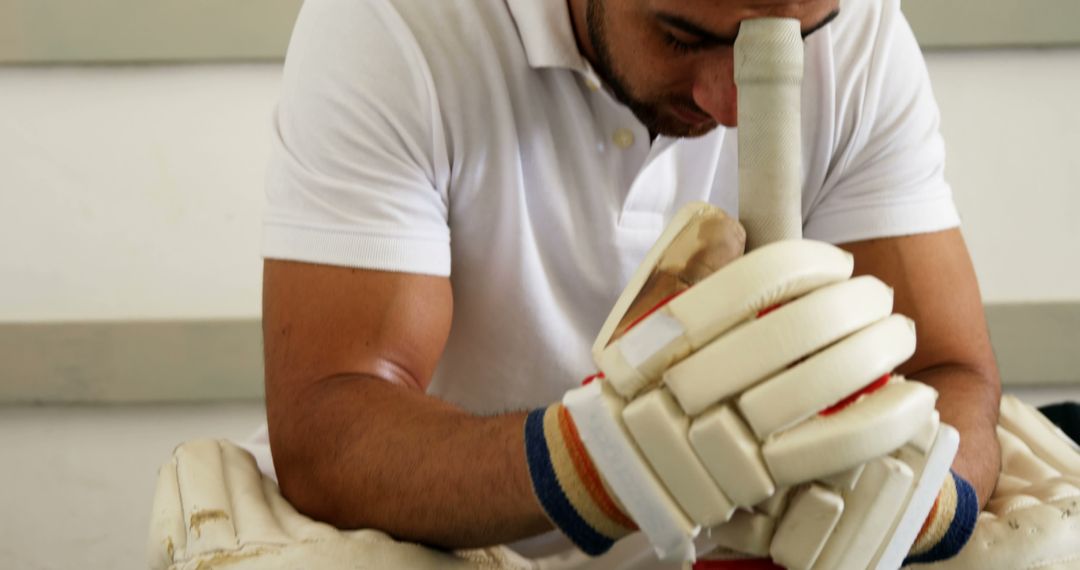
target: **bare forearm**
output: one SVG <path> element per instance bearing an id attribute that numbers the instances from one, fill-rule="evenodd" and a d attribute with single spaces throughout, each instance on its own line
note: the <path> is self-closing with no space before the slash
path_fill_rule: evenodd
<path id="1" fill-rule="evenodd" d="M 970 368 L 948 366 L 922 371 L 914 376 L 939 391 L 937 407 L 942 421 L 951 425 L 959 431 L 961 438 L 960 448 L 953 466 L 954 470 L 972 484 L 979 499 L 979 505 L 984 507 L 995 487 L 1000 469 L 1000 450 L 996 432 L 1000 401 L 1000 386 L 996 377 L 991 378 Z"/>
<path id="2" fill-rule="evenodd" d="M 480 418 L 415 390 L 401 387 L 374 377 L 341 376 L 314 384 L 287 406 L 289 418 L 275 418 L 276 407 L 268 400 L 274 457 L 283 492 L 301 511 L 342 528 L 377 528 L 399 538 L 449 548 L 485 546 L 527 537 L 551 528 L 534 497 L 524 455 L 523 434 L 524 413 Z"/>

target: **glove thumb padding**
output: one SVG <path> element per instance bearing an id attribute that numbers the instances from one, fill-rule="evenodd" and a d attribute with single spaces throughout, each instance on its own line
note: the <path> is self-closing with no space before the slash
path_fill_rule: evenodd
<path id="1" fill-rule="evenodd" d="M 570 414 L 561 403 L 531 412 L 525 423 L 526 454 L 534 492 L 549 518 L 582 550 L 591 555 L 603 554 L 618 539 L 638 529 L 636 523 L 627 515 L 588 454 Z M 695 202 L 682 208 L 649 253 L 621 296 L 603 328 L 597 346 L 602 346 L 621 336 L 650 313 L 741 255 L 745 245 L 745 232 L 739 222 L 713 206 Z"/>

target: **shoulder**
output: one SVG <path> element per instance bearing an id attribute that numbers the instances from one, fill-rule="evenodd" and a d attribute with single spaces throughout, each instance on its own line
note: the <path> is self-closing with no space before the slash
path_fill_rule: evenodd
<path id="1" fill-rule="evenodd" d="M 896 31 L 907 27 L 906 20 L 902 14 L 900 0 L 869 0 L 854 2 L 844 2 L 838 16 L 830 26 L 831 31 L 829 35 L 833 51 L 844 59 L 852 62 L 872 56 L 881 46 L 883 40 L 887 40 Z"/>
<path id="2" fill-rule="evenodd" d="M 925 72 L 925 64 L 916 40 L 902 12 L 900 0 L 871 0 L 843 3 L 840 14 L 833 23 L 820 48 L 827 52 L 837 99 L 841 107 L 846 107 L 845 103 L 870 104 L 871 109 L 876 109 L 879 103 L 888 103 L 896 95 L 883 89 L 885 85 L 903 79 L 921 80 Z"/>
<path id="3" fill-rule="evenodd" d="M 900 9 L 900 0 L 874 0 L 843 3 L 840 14 L 823 35 L 811 37 L 807 43 L 807 90 L 804 94 L 804 105 L 810 105 L 810 124 L 803 124 L 813 132 L 827 133 L 830 163 L 836 165 L 837 154 L 862 148 L 871 138 L 883 136 L 888 127 L 902 127 L 902 118 L 917 115 L 920 122 L 935 123 L 937 112 L 932 96 L 926 65 L 916 39 Z"/>

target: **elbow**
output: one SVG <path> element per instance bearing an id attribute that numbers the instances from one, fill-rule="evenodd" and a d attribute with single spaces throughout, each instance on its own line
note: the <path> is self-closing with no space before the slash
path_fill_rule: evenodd
<path id="1" fill-rule="evenodd" d="M 386 382 L 357 382 L 351 377 L 334 377 L 315 383 L 301 393 L 285 393 L 268 390 L 267 403 L 270 446 L 281 493 L 298 512 L 312 519 L 344 529 L 367 528 L 382 528 L 387 511 L 392 509 L 385 489 L 393 484 L 384 470 L 373 467 L 368 458 L 386 453 L 378 404 L 378 400 L 371 390 L 385 388 Z"/>
<path id="2" fill-rule="evenodd" d="M 339 480 L 342 470 L 334 459 L 342 454 L 332 443 L 346 439 L 331 433 L 333 424 L 325 421 L 326 413 L 319 413 L 317 402 L 322 396 L 317 392 L 309 392 L 302 397 L 280 398 L 267 397 L 267 405 L 270 448 L 279 489 L 283 497 L 303 516 L 341 528 L 345 527 L 339 498 L 336 490 L 343 485 Z"/>
<path id="3" fill-rule="evenodd" d="M 278 430 L 279 436 L 274 437 L 275 430 L 271 427 L 271 452 L 281 494 L 298 512 L 312 519 L 338 526 L 338 516 L 333 507 L 333 503 L 326 489 L 326 481 L 320 470 L 318 458 L 312 453 L 310 446 L 306 446 Z"/>

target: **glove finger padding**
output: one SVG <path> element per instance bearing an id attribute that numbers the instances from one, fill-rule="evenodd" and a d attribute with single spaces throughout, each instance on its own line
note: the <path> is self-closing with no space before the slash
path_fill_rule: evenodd
<path id="1" fill-rule="evenodd" d="M 750 506 L 769 496 L 777 486 L 788 486 L 847 470 L 896 449 L 913 436 L 924 419 L 932 413 L 936 392 L 921 384 L 904 382 L 898 377 L 883 390 L 829 416 L 820 417 L 759 441 L 729 404 L 723 403 L 766 375 L 889 313 L 892 299 L 884 285 L 871 278 L 861 278 L 821 289 L 735 330 L 664 373 L 664 387 L 647 392 L 627 404 L 622 417 L 638 448 L 693 522 L 709 527 L 727 519 L 734 505 Z M 696 375 L 682 372 L 683 365 L 707 352 L 726 355 L 710 369 L 699 368 Z M 803 416 L 813 415 L 850 394 L 834 391 L 834 397 L 805 402 L 796 411 Z M 890 366 L 907 358 L 908 350 L 883 345 Z M 852 383 L 858 389 L 871 382 L 878 371 L 870 366 L 871 373 Z M 716 345 L 728 345 L 728 336 L 735 336 L 737 349 L 713 350 Z M 858 335 L 849 340 L 861 348 L 870 343 Z M 900 333 L 914 336 L 910 326 L 900 322 Z M 813 357 L 799 366 L 815 366 Z M 888 342 L 894 335 L 884 335 L 880 342 Z M 678 390 L 672 384 L 673 377 L 681 383 Z M 842 351 L 845 340 L 833 348 Z M 743 259 L 753 260 L 756 253 Z"/>
<path id="2" fill-rule="evenodd" d="M 794 492 L 781 491 L 752 509 L 755 535 L 746 531 L 734 533 L 721 524 L 713 542 L 735 551 L 770 557 L 785 568 L 829 570 L 897 569 L 911 553 L 931 553 L 927 558 L 936 559 L 954 552 L 967 540 L 974 517 L 975 497 L 968 484 L 948 470 L 960 439 L 955 430 L 939 422 L 935 413 L 921 427 L 917 435 L 890 456 L 881 457 L 846 473 L 820 479 L 813 484 L 797 486 Z M 729 553 L 720 552 L 719 559 L 732 558 Z"/>
<path id="3" fill-rule="evenodd" d="M 850 277 L 853 269 L 853 259 L 850 254 L 827 244 L 807 241 L 778 242 L 755 251 L 753 255 L 739 258 L 649 314 L 622 336 L 593 352 L 597 365 L 620 395 L 630 398 L 655 383 L 668 368 L 736 326 L 747 321 L 766 308 L 788 301 L 827 284 L 839 282 Z"/>

